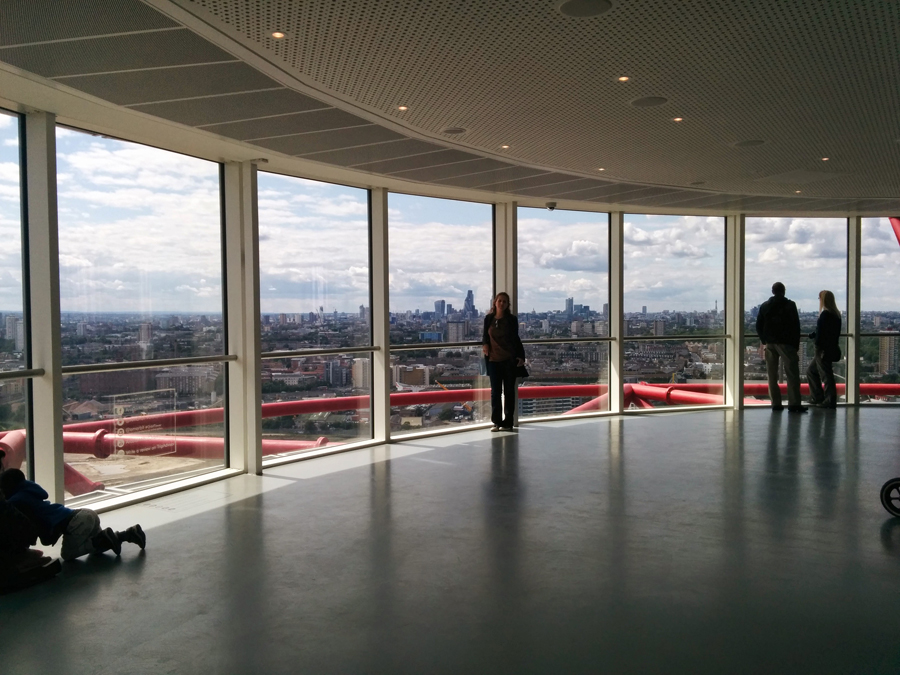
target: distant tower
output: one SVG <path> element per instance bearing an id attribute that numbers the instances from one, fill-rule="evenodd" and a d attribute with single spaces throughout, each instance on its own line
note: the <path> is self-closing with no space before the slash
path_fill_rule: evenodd
<path id="1" fill-rule="evenodd" d="M 574 298 L 567 298 L 565 302 L 565 312 L 567 317 L 570 318 L 573 316 L 574 310 Z"/>
<path id="2" fill-rule="evenodd" d="M 463 311 L 465 315 L 470 316 L 477 316 L 477 312 L 475 308 L 474 301 L 474 294 L 472 290 L 468 290 L 466 298 L 464 303 L 464 307 Z"/>
<path id="3" fill-rule="evenodd" d="M 468 321 L 449 321 L 447 324 L 447 341 L 453 343 L 466 341 L 469 327 Z"/>
<path id="4" fill-rule="evenodd" d="M 15 350 L 21 352 L 25 350 L 25 325 L 22 320 L 16 319 L 15 330 Z"/>
<path id="5" fill-rule="evenodd" d="M 879 338 L 879 362 L 878 371 L 883 374 L 893 373 L 897 371 L 898 361 L 898 337 L 896 333 L 892 334 L 883 333 Z"/>
<path id="6" fill-rule="evenodd" d="M 141 323 L 139 329 L 139 343 L 150 343 L 152 336 L 152 325 L 149 323 Z"/>
<path id="7" fill-rule="evenodd" d="M 445 316 L 446 312 L 446 304 L 445 300 L 437 300 L 434 304 L 435 310 L 435 314 L 438 318 Z"/>

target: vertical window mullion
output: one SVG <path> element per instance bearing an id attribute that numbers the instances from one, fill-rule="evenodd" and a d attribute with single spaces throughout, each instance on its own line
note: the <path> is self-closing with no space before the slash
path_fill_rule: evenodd
<path id="1" fill-rule="evenodd" d="M 62 419 L 62 392 L 59 266 L 56 166 L 56 135 L 55 116 L 49 113 L 36 112 L 25 115 L 26 204 L 28 219 L 24 225 L 27 231 L 30 323 L 30 355 L 32 368 L 44 368 L 44 375 L 32 380 L 33 425 L 31 434 L 34 451 L 34 477 L 49 494 L 52 501 L 64 502 L 64 469 Z"/>

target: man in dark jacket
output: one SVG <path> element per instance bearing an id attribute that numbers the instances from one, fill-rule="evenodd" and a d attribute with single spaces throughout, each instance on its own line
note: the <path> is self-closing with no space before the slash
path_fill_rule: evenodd
<path id="1" fill-rule="evenodd" d="M 800 321 L 796 304 L 785 297 L 786 287 L 779 281 L 772 285 L 773 296 L 761 305 L 757 319 L 756 328 L 757 334 L 765 348 L 765 358 L 767 370 L 768 386 L 773 411 L 783 411 L 782 399 L 778 379 L 779 360 L 783 360 L 785 376 L 787 381 L 788 407 L 789 412 L 805 413 L 806 409 L 801 405 L 799 370 Z"/>

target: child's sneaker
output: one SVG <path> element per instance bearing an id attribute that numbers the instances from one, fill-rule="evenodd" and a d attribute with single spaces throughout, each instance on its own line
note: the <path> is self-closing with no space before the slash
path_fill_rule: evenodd
<path id="1" fill-rule="evenodd" d="M 118 535 L 121 540 L 138 545 L 142 551 L 144 550 L 146 545 L 146 536 L 139 524 L 136 524 Z"/>

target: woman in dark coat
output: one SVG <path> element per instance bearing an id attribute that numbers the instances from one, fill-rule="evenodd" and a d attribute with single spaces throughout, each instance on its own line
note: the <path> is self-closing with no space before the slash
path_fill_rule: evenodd
<path id="1" fill-rule="evenodd" d="M 808 336 L 815 341 L 815 358 L 810 363 L 806 372 L 810 391 L 810 405 L 822 408 L 836 408 L 837 394 L 832 365 L 841 358 L 839 343 L 842 322 L 840 312 L 836 305 L 834 294 L 828 290 L 824 290 L 819 293 L 820 310 L 816 330 Z"/>
<path id="2" fill-rule="evenodd" d="M 492 310 L 485 316 L 482 343 L 491 385 L 492 427 L 491 431 L 512 430 L 516 412 L 516 372 L 518 366 L 524 365 L 525 359 L 524 347 L 519 337 L 517 317 L 509 312 L 510 299 L 507 293 L 501 292 L 496 295 L 492 304 Z M 501 394 L 505 394 L 504 406 L 501 403 Z"/>

